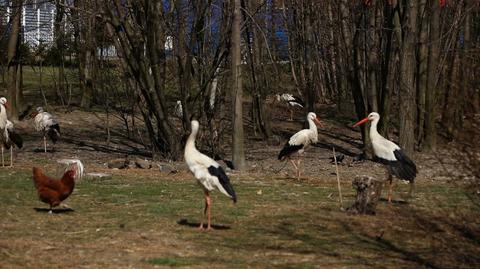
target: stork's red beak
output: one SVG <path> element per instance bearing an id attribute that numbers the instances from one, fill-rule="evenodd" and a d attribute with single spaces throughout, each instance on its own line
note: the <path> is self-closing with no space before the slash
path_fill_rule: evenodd
<path id="1" fill-rule="evenodd" d="M 8 101 L 4 103 L 4 105 L 6 109 L 10 109 L 10 105 Z"/>
<path id="2" fill-rule="evenodd" d="M 322 123 L 321 122 L 317 116 L 314 120 L 314 122 L 318 125 L 323 128 L 324 127 Z"/>
<path id="3" fill-rule="evenodd" d="M 367 117 L 358 122 L 353 125 L 353 127 L 356 127 L 361 125 L 367 122 L 368 120 L 369 122 L 369 118 Z"/>

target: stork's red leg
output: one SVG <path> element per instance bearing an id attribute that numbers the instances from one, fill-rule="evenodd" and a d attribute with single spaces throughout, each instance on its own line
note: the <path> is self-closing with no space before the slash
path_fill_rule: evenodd
<path id="1" fill-rule="evenodd" d="M 393 178 L 391 174 L 389 174 L 389 179 L 388 177 L 389 185 L 388 201 L 390 203 L 391 203 L 392 197 L 393 182 Z"/>
<path id="2" fill-rule="evenodd" d="M 43 139 L 44 137 L 44 152 L 47 153 L 47 147 L 46 138 L 44 135 Z"/>
<path id="3" fill-rule="evenodd" d="M 206 193 L 207 212 L 207 220 L 208 218 L 207 230 L 211 230 L 211 205 L 212 207 L 211 196 L 210 198 L 209 193 Z"/>
<path id="4" fill-rule="evenodd" d="M 297 179 L 300 180 L 300 175 L 301 173 L 300 168 L 301 170 L 300 166 L 301 162 L 301 157 L 298 157 L 298 161 L 297 166 L 298 168 Z"/>
<path id="5" fill-rule="evenodd" d="M 205 216 L 207 212 L 208 205 L 207 198 L 207 191 L 205 191 L 205 205 L 202 217 L 201 218 L 200 224 L 199 227 L 200 230 L 203 230 L 203 222 L 205 218 Z"/>
<path id="6" fill-rule="evenodd" d="M 2 162 L 2 167 L 6 166 L 4 164 L 4 149 L 2 144 L 1 148 Z"/>
<path id="7" fill-rule="evenodd" d="M 414 181 L 410 181 L 409 184 L 410 184 L 409 197 L 409 198 L 413 198 L 415 189 Z"/>
<path id="8" fill-rule="evenodd" d="M 10 167 L 13 167 L 13 146 L 11 146 L 10 149 Z"/>
<path id="9" fill-rule="evenodd" d="M 299 169 L 296 164 L 294 160 L 290 159 L 290 161 L 294 167 L 297 177 L 298 177 Z"/>

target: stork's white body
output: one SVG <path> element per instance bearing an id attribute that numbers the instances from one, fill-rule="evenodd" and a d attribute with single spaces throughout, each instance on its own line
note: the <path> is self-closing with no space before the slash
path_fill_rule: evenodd
<path id="1" fill-rule="evenodd" d="M 369 134 L 375 156 L 379 159 L 379 161 L 386 165 L 388 169 L 389 175 L 388 181 L 390 182 L 388 198 L 389 202 L 391 202 L 392 190 L 392 177 L 393 175 L 399 178 L 410 182 L 410 194 L 412 194 L 414 186 L 414 180 L 417 173 L 417 169 L 414 163 L 403 151 L 398 145 L 380 135 L 377 130 L 377 126 L 381 116 L 377 112 L 372 112 L 364 119 L 355 124 L 356 127 L 370 120 L 371 124 Z"/>
<path id="2" fill-rule="evenodd" d="M 6 98 L 2 97 L 0 99 L 0 142 L 2 162 L 2 166 L 4 166 L 4 147 L 5 143 L 9 140 L 7 127 L 9 120 L 8 122 L 7 115 L 5 105 L 7 101 Z"/>
<path id="3" fill-rule="evenodd" d="M 293 108 L 296 107 L 303 108 L 303 101 L 299 100 L 292 95 L 293 94 L 286 93 L 282 93 L 284 94 L 277 94 L 276 97 L 277 101 L 280 102 L 282 101 L 286 103 L 290 112 L 290 120 L 293 120 Z"/>
<path id="4" fill-rule="evenodd" d="M 316 126 L 312 119 L 308 119 L 309 127 L 309 129 L 304 129 L 296 133 L 289 139 L 288 144 L 293 146 L 294 145 L 303 145 L 303 146 L 298 152 L 299 154 L 303 153 L 305 149 L 309 147 L 311 144 L 319 142 L 318 141 L 318 131 Z"/>
<path id="5" fill-rule="evenodd" d="M 34 121 L 34 126 L 36 131 L 41 131 L 45 133 L 48 128 L 53 125 L 58 124 L 51 114 L 47 112 L 43 111 L 44 112 L 40 112 L 35 116 Z"/>
<path id="6" fill-rule="evenodd" d="M 313 143 L 316 143 L 318 140 L 318 131 L 316 126 L 315 121 L 319 122 L 315 113 L 311 112 L 307 114 L 307 120 L 309 124 L 309 129 L 304 129 L 294 134 L 284 146 L 280 152 L 278 158 L 279 160 L 283 160 L 291 157 L 294 155 L 302 155 L 307 148 Z M 300 173 L 299 166 L 301 161 L 299 157 L 296 165 L 291 159 L 291 161 L 297 172 L 297 178 L 300 178 Z"/>
<path id="7" fill-rule="evenodd" d="M 3 144 L 6 140 L 7 137 L 8 139 L 7 124 L 8 120 L 5 106 L 6 102 L 6 98 L 3 97 L 1 98 L 0 99 L 0 142 Z"/>
<path id="8" fill-rule="evenodd" d="M 12 122 L 8 120 L 6 112 L 5 103 L 6 105 L 7 101 L 5 97 L 1 97 L 0 100 L 0 142 L 1 150 L 2 166 L 4 166 L 4 148 L 10 149 L 10 167 L 13 167 L 13 145 L 17 145 L 21 149 L 23 142 L 21 138 L 14 130 L 14 126 Z"/>
<path id="9" fill-rule="evenodd" d="M 222 193 L 231 198 L 236 203 L 236 197 L 235 192 L 230 184 L 229 180 L 222 168 L 218 163 L 211 158 L 203 154 L 196 149 L 195 140 L 199 127 L 198 121 L 191 121 L 192 131 L 186 143 L 184 154 L 184 158 L 190 170 L 204 190 L 205 196 L 205 209 L 204 214 L 208 213 L 208 224 L 207 229 L 210 229 L 211 225 L 211 215 L 210 211 L 211 205 L 211 199 L 209 193 L 215 189 L 217 189 Z M 203 221 L 200 226 L 203 230 Z"/>
<path id="10" fill-rule="evenodd" d="M 47 133 L 49 136 L 54 144 L 60 135 L 58 123 L 50 113 L 44 111 L 42 107 L 38 107 L 37 109 L 37 113 L 34 118 L 34 124 L 35 130 L 43 133 L 44 147 L 44 151 L 46 154 L 47 150 L 47 144 L 46 139 Z"/>
<path id="11" fill-rule="evenodd" d="M 277 96 L 277 100 L 279 101 L 283 101 L 287 102 L 287 104 L 293 107 L 293 106 L 297 106 L 303 108 L 303 106 L 300 101 L 295 98 L 292 94 L 287 93 L 284 93 L 280 95 L 279 93 Z"/>

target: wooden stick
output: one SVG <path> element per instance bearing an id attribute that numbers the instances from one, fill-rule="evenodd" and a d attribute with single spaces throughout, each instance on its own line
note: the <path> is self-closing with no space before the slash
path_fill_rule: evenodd
<path id="1" fill-rule="evenodd" d="M 339 174 L 337 161 L 336 156 L 335 149 L 333 146 L 333 155 L 335 164 L 336 172 L 337 181 L 339 194 L 340 204 L 340 209 L 343 210 L 343 201 L 341 189 L 340 180 Z"/>

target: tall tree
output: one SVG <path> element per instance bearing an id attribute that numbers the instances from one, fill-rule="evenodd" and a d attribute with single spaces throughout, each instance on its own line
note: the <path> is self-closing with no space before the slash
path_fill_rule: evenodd
<path id="1" fill-rule="evenodd" d="M 417 96 L 417 126 L 416 139 L 420 147 L 422 145 L 424 136 L 425 116 L 425 101 L 427 89 L 428 84 L 427 83 L 428 75 L 427 77 L 428 59 L 428 25 L 427 0 L 420 0 L 419 9 L 420 26 L 419 31 L 419 42 L 417 54 L 418 56 L 418 63 Z"/>
<path id="2" fill-rule="evenodd" d="M 437 112 L 436 110 L 437 104 L 437 84 L 440 70 L 439 66 L 440 48 L 440 7 L 437 1 L 430 0 L 428 4 L 430 8 L 429 31 L 428 65 L 427 68 L 427 89 L 425 95 L 425 124 L 423 149 L 428 150 L 436 150 L 436 131 L 435 120 Z"/>
<path id="3" fill-rule="evenodd" d="M 241 8 L 241 0 L 233 0 L 233 18 L 231 42 L 231 62 L 232 84 L 231 83 L 232 91 L 232 100 L 234 107 L 232 118 L 232 139 L 233 143 L 232 148 L 232 157 L 235 168 L 241 170 L 244 168 L 245 164 L 244 139 L 243 118 L 243 91 L 242 76 L 241 53 L 241 25 L 242 21 Z"/>
<path id="4" fill-rule="evenodd" d="M 78 68 L 82 93 L 80 106 L 84 108 L 90 108 L 92 104 L 94 96 L 95 80 L 94 78 L 96 62 L 96 41 L 95 43 L 96 35 L 96 12 L 95 14 L 96 6 L 95 1 L 91 0 L 75 0 L 74 5 L 78 8 L 73 10 L 76 18 L 73 23 L 75 30 L 76 42 L 78 53 Z"/>
<path id="5" fill-rule="evenodd" d="M 141 102 L 139 108 L 142 113 L 151 140 L 154 157 L 162 156 L 167 158 L 178 159 L 181 155 L 181 142 L 175 134 L 175 129 L 168 117 L 165 94 L 166 64 L 165 44 L 166 40 L 165 31 L 166 30 L 163 1 L 159 0 L 151 1 L 132 1 L 110 0 L 104 2 L 102 12 L 107 22 L 107 28 L 110 35 L 114 37 L 116 50 L 121 53 L 121 62 L 135 80 L 137 92 Z"/>
<path id="6" fill-rule="evenodd" d="M 8 43 L 7 54 L 7 82 L 8 94 L 10 106 L 10 118 L 14 119 L 18 119 L 18 111 L 21 104 L 18 98 L 21 85 L 21 71 L 19 50 L 20 40 L 20 33 L 23 2 L 23 0 L 13 0 L 12 5 L 13 16 L 11 16 L 11 30 Z"/>
<path id="7" fill-rule="evenodd" d="M 403 7 L 403 19 L 401 23 L 402 34 L 402 38 L 400 41 L 400 73 L 399 82 L 400 108 L 403 113 L 399 113 L 399 145 L 409 154 L 413 153 L 415 142 L 415 135 L 416 93 L 415 75 L 416 71 L 416 50 L 418 26 L 417 27 L 418 5 L 417 0 L 407 0 Z"/>

